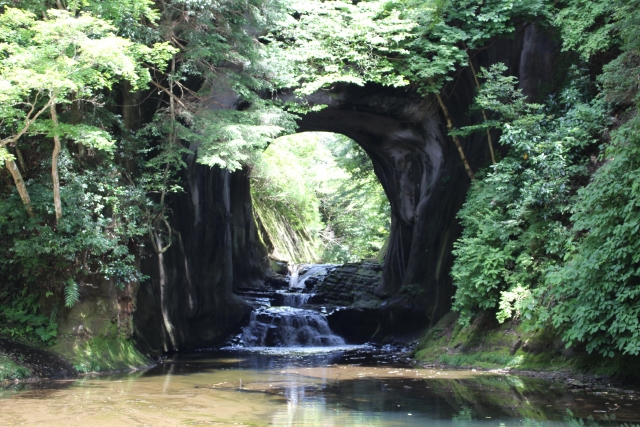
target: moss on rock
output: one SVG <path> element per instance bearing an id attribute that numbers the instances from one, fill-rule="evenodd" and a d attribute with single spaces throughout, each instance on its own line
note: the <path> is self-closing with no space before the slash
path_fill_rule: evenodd
<path id="1" fill-rule="evenodd" d="M 450 312 L 439 321 L 436 326 L 425 332 L 413 354 L 417 361 L 429 364 L 443 364 L 451 366 L 490 369 L 512 369 L 526 371 L 546 371 L 585 372 L 596 375 L 640 378 L 640 370 L 637 357 L 628 357 L 605 358 L 595 354 L 589 354 L 581 348 L 567 348 L 557 334 L 543 329 L 532 331 L 525 328 L 517 322 L 506 322 L 499 325 L 492 314 L 486 313 L 477 317 L 470 326 L 462 327 L 458 322 L 458 313 Z"/>
<path id="2" fill-rule="evenodd" d="M 96 337 L 86 340 L 79 340 L 75 342 L 59 344 L 53 349 L 68 359 L 79 373 L 100 372 L 109 371 L 138 369 L 142 367 L 150 365 L 151 361 L 137 350 L 133 344 L 132 340 L 125 337 L 115 335 L 104 337 Z"/>
<path id="3" fill-rule="evenodd" d="M 30 377 L 31 373 L 29 369 L 6 356 L 0 353 L 0 382 L 5 381 L 9 381 L 19 379 L 24 379 Z"/>

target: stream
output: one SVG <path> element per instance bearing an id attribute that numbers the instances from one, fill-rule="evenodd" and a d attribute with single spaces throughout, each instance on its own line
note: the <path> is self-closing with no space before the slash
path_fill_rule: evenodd
<path id="1" fill-rule="evenodd" d="M 255 308 L 250 323 L 223 348 L 173 354 L 158 365 L 146 371 L 34 384 L 24 383 L 0 391 L 0 426 L 178 426 L 201 425 L 228 426 L 300 426 L 317 427 L 350 426 L 451 426 L 468 427 L 547 426 L 579 426 L 583 419 L 594 425 L 640 424 L 640 402 L 636 391 L 613 387 L 587 388 L 494 372 L 477 372 L 473 370 L 446 370 L 436 367 L 415 367 L 399 348 L 349 344 L 330 330 L 326 320 L 326 308 L 309 303 L 313 296 L 313 286 L 305 282 L 314 275 L 302 273 L 289 281 L 289 287 L 268 292 L 246 292 L 245 297 Z"/>
<path id="2" fill-rule="evenodd" d="M 563 384 L 486 372 L 459 371 L 412 367 L 402 358 L 372 347 L 345 348 L 313 348 L 309 349 L 273 348 L 269 351 L 223 350 L 176 354 L 157 367 L 144 372 L 37 384 L 22 384 L 15 389 L 0 391 L 0 426 L 171 426 L 194 425 L 277 426 L 486 426 L 577 426 L 577 418 L 594 417 L 600 426 L 640 422 L 637 394 L 615 389 L 599 391 L 571 390 Z"/>

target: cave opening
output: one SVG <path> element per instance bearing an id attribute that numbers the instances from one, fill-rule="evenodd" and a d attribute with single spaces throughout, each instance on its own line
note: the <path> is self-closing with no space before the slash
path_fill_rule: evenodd
<path id="1" fill-rule="evenodd" d="M 391 208 L 385 192 L 374 171 L 373 164 L 367 153 L 353 140 L 339 133 L 325 132 L 302 132 L 275 139 L 257 159 L 251 173 L 251 193 L 254 213 L 260 238 L 267 248 L 271 258 L 298 264 L 303 263 L 325 263 L 340 264 L 365 260 L 382 262 L 390 233 L 391 221 Z"/>
<path id="2" fill-rule="evenodd" d="M 353 314 L 345 308 L 360 298 L 381 302 L 373 293 L 381 281 L 382 265 L 391 230 L 391 207 L 384 189 L 377 177 L 370 155 L 353 140 L 342 134 L 323 131 L 306 131 L 277 138 L 255 159 L 249 173 L 251 202 L 258 238 L 267 250 L 271 268 L 263 285 L 235 287 L 234 292 L 252 306 L 248 323 L 228 343 L 234 348 L 258 348 L 337 347 L 367 342 L 377 328 L 376 309 L 364 313 L 359 330 L 344 328 L 345 317 Z M 359 283 L 363 289 L 356 290 L 350 282 Z"/>

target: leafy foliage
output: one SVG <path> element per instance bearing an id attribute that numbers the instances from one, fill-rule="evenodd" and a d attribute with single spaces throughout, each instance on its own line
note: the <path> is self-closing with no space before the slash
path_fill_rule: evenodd
<path id="1" fill-rule="evenodd" d="M 115 28 L 105 21 L 86 15 L 75 17 L 66 11 L 50 10 L 46 20 L 37 20 L 35 15 L 18 9 L 7 8 L 0 16 L 0 45 L 3 61 L 0 71 L 0 118 L 2 125 L 2 146 L 15 142 L 11 137 L 25 130 L 32 134 L 54 134 L 82 140 L 85 145 L 108 149 L 113 143 L 104 130 L 85 124 L 78 128 L 69 125 L 56 128 L 50 120 L 37 120 L 39 115 L 46 111 L 51 104 L 69 103 L 71 94 L 77 99 L 92 98 L 99 89 L 110 88 L 117 80 L 128 80 L 134 87 L 146 85 L 150 79 L 149 71 L 142 64 L 146 59 L 157 65 L 166 61 L 173 51 L 167 46 L 159 44 L 153 49 L 114 35 Z"/>
<path id="2" fill-rule="evenodd" d="M 325 194 L 322 200 L 321 210 L 326 227 L 323 234 L 326 244 L 323 259 L 333 262 L 352 262 L 384 256 L 384 248 L 389 236 L 391 212 L 389 202 L 383 189 L 375 174 L 370 160 L 364 150 L 353 141 L 345 137 L 339 136 L 326 142 L 335 159 L 337 166 L 347 173 L 348 178 L 338 182 L 337 188 Z"/>
<path id="3" fill-rule="evenodd" d="M 465 228 L 463 236 L 456 244 L 457 259 L 452 272 L 458 288 L 454 305 L 467 322 L 475 309 L 494 309 L 500 322 L 514 315 L 530 319 L 533 327 L 551 327 L 560 333 L 568 346 L 584 344 L 589 351 L 612 357 L 617 353 L 640 355 L 640 297 L 638 290 L 640 279 L 637 233 L 640 228 L 638 183 L 640 179 L 640 121 L 637 115 L 639 86 L 638 81 L 640 35 L 636 1 L 598 2 L 568 1 L 555 20 L 562 32 L 565 50 L 574 49 L 586 60 L 618 45 L 621 53 L 604 67 L 598 80 L 604 90 L 602 96 L 594 96 L 586 77 L 572 76 L 569 85 L 558 98 L 550 100 L 537 118 L 531 115 L 538 107 L 518 101 L 517 93 L 508 89 L 515 81 L 496 76 L 491 70 L 483 75 L 488 81 L 477 97 L 477 105 L 493 113 L 493 120 L 456 131 L 461 135 L 491 127 L 502 130 L 500 142 L 511 147 L 511 152 L 471 188 L 464 208 L 459 214 Z M 590 148 L 603 140 L 603 135 L 610 139 L 598 157 Z M 602 131 L 609 124 L 605 114 L 613 110 L 615 128 L 605 135 Z M 580 176 L 597 168 L 588 184 L 582 187 Z"/>
<path id="4" fill-rule="evenodd" d="M 287 67 L 281 74 L 281 86 L 295 88 L 300 95 L 308 95 L 337 82 L 355 83 L 361 86 L 370 81 L 391 86 L 400 86 L 408 84 L 393 64 L 393 58 L 408 53 L 403 46 L 403 42 L 411 37 L 415 22 L 402 17 L 403 3 L 395 1 L 365 1 L 359 2 L 314 0 L 302 2 L 292 2 L 289 6 L 289 16 L 278 22 L 269 39 L 270 43 L 268 52 Z"/>
<path id="5" fill-rule="evenodd" d="M 410 7 L 406 13 L 417 23 L 415 36 L 407 43 L 406 48 L 410 53 L 400 65 L 403 73 L 413 83 L 418 84 L 424 92 L 440 92 L 444 83 L 453 79 L 452 73 L 468 64 L 474 51 L 483 47 L 490 39 L 513 34 L 517 20 L 531 19 L 538 16 L 546 16 L 550 13 L 544 1 L 476 0 L 453 1 L 445 0 L 432 0 L 425 2 L 409 2 Z"/>
<path id="6" fill-rule="evenodd" d="M 640 137 L 640 120 L 635 118 L 617 130 L 607 151 L 608 162 L 597 171 L 589 185 L 579 191 L 578 200 L 573 209 L 576 230 L 585 230 L 586 235 L 575 242 L 564 266 L 549 275 L 550 294 L 557 303 L 551 310 L 552 321 L 555 327 L 566 327 L 564 337 L 568 344 L 585 342 L 589 351 L 596 350 L 612 356 L 616 350 L 636 355 L 640 353 L 640 269 L 640 248 L 637 237 L 640 226 Z"/>
<path id="7" fill-rule="evenodd" d="M 455 245 L 454 253 L 457 257 L 451 272 L 457 287 L 454 309 L 461 312 L 461 320 L 466 323 L 477 309 L 483 310 L 501 308 L 499 319 L 504 320 L 515 310 L 522 311 L 512 304 L 522 303 L 523 298 L 517 297 L 544 280 L 544 275 L 548 268 L 562 262 L 570 234 L 570 224 L 566 221 L 572 194 L 572 181 L 587 172 L 579 154 L 594 143 L 599 129 L 604 127 L 604 106 L 598 99 L 588 104 L 575 86 L 571 86 L 562 93 L 557 104 L 551 101 L 544 110 L 541 105 L 527 104 L 523 95 L 513 87 L 517 83 L 513 77 L 503 76 L 504 66 L 496 65 L 480 74 L 487 80 L 476 99 L 479 108 L 483 108 L 493 115 L 484 125 L 460 129 L 459 133 L 464 134 L 483 129 L 488 125 L 497 126 L 502 131 L 500 142 L 509 147 L 509 153 L 472 185 L 463 208 L 458 215 L 464 227 L 463 235 Z M 577 75 L 573 81 L 581 82 Z"/>
<path id="8" fill-rule="evenodd" d="M 640 135 L 640 120 L 637 113 L 640 104 L 637 96 L 640 84 L 630 77 L 638 75 L 638 53 L 640 30 L 630 27 L 637 19 L 637 11 L 629 11 L 630 2 L 615 2 L 619 12 L 630 12 L 619 24 L 624 29 L 623 53 L 615 60 L 608 64 L 599 79 L 604 85 L 606 97 L 625 113 L 623 120 L 611 135 L 611 140 L 602 159 L 604 163 L 594 174 L 590 183 L 579 191 L 577 200 L 572 210 L 574 226 L 580 233 L 572 242 L 564 265 L 550 272 L 548 279 L 550 299 L 556 304 L 548 312 L 553 326 L 564 329 L 563 337 L 569 345 L 578 342 L 585 343 L 588 350 L 611 356 L 618 352 L 635 355 L 640 354 L 640 296 L 638 292 L 640 281 L 640 261 L 637 234 L 640 227 Z"/>
<path id="9" fill-rule="evenodd" d="M 34 342 L 42 342 L 46 344 L 53 344 L 57 335 L 57 325 L 53 316 L 44 316 L 40 311 L 39 297 L 38 293 L 30 293 L 28 286 L 23 286 L 22 289 L 11 288 L 3 290 L 0 294 L 0 334 L 4 336 L 8 336 L 15 339 L 28 340 Z"/>
<path id="10" fill-rule="evenodd" d="M 633 0 L 611 1 L 604 1 L 568 0 L 566 6 L 559 10 L 556 20 L 556 25 L 562 33 L 563 39 L 563 46 L 565 50 L 574 50 L 580 53 L 583 58 L 587 59 L 621 43 L 621 33 L 630 30 L 638 18 L 637 5 Z"/>
<path id="11" fill-rule="evenodd" d="M 295 130 L 294 117 L 261 96 L 260 92 L 276 90 L 275 64 L 265 55 L 264 48 L 254 38 L 256 33 L 266 32 L 266 28 L 280 13 L 280 3 L 262 0 L 217 2 L 193 0 L 176 0 L 165 5 L 158 32 L 168 39 L 178 50 L 172 61 L 172 68 L 165 81 L 156 82 L 170 97 L 156 113 L 156 133 L 172 140 L 180 140 L 197 148 L 198 161 L 209 166 L 217 165 L 230 170 L 236 170 L 248 164 L 272 139 Z M 198 79 L 198 88 L 191 88 L 189 82 Z"/>

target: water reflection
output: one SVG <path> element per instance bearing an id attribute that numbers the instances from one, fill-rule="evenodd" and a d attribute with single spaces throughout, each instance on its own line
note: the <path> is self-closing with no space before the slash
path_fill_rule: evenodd
<path id="1" fill-rule="evenodd" d="M 568 390 L 563 385 L 496 374 L 432 369 L 415 369 L 370 348 L 350 349 L 316 354 L 300 351 L 281 351 L 277 354 L 264 354 L 260 352 L 214 351 L 176 355 L 164 364 L 143 373 L 51 383 L 4 391 L 0 396 L 0 425 L 43 425 L 60 426 L 89 424 L 93 427 L 107 426 L 243 425 L 262 426 L 450 426 L 454 427 L 509 426 L 568 426 L 577 418 L 595 417 L 601 425 L 639 422 L 640 418 L 635 392 L 614 389 L 597 391 Z M 573 418 L 568 418 L 567 410 L 573 411 Z"/>

